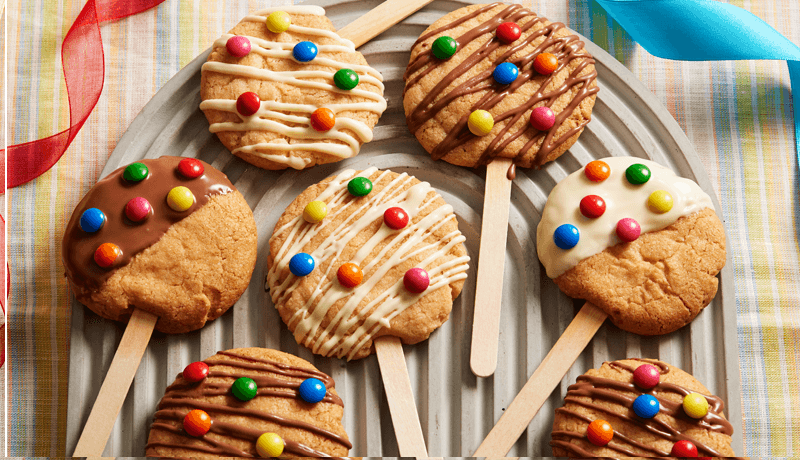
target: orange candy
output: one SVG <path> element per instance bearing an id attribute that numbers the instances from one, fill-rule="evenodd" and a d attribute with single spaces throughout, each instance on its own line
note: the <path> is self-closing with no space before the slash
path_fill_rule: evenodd
<path id="1" fill-rule="evenodd" d="M 344 286 L 350 288 L 358 286 L 363 281 L 363 272 L 357 264 L 351 263 L 345 263 L 338 268 L 337 277 L 340 283 Z"/>
<path id="2" fill-rule="evenodd" d="M 592 444 L 602 447 L 608 444 L 614 435 L 614 432 L 609 422 L 601 419 L 597 419 L 590 423 L 587 430 L 587 437 Z"/>
<path id="3" fill-rule="evenodd" d="M 204 411 L 196 409 L 189 412 L 185 417 L 183 423 L 183 428 L 189 435 L 197 437 L 205 435 L 210 429 L 212 421 L 209 415 Z"/>
<path id="4" fill-rule="evenodd" d="M 595 160 L 587 164 L 584 170 L 585 174 L 590 181 L 598 182 L 602 182 L 610 176 L 610 168 L 608 164 L 604 162 L 599 160 Z"/>
<path id="5" fill-rule="evenodd" d="M 541 53 L 537 55 L 533 63 L 533 69 L 540 74 L 544 75 L 548 75 L 552 73 L 557 69 L 558 65 L 558 61 L 556 57 L 552 54 L 548 53 Z"/>
<path id="6" fill-rule="evenodd" d="M 335 123 L 335 113 L 330 109 L 322 107 L 315 110 L 310 117 L 310 123 L 313 129 L 320 132 L 326 132 L 333 128 Z"/>
<path id="7" fill-rule="evenodd" d="M 113 243 L 102 243 L 96 250 L 94 256 L 95 263 L 104 268 L 110 268 L 122 254 L 121 248 Z"/>

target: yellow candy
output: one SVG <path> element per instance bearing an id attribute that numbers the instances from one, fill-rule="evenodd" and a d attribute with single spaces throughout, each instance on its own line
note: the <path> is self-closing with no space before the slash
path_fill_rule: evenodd
<path id="1" fill-rule="evenodd" d="M 470 115 L 468 119 L 468 126 L 470 131 L 477 136 L 485 136 L 490 132 L 494 125 L 493 117 L 490 113 L 484 110 L 475 110 Z"/>
<path id="2" fill-rule="evenodd" d="M 708 401 L 702 394 L 696 393 L 692 393 L 684 397 L 683 406 L 684 410 L 688 416 L 697 419 L 704 417 L 708 413 L 709 405 Z"/>
<path id="3" fill-rule="evenodd" d="M 260 456 L 265 458 L 272 457 L 277 457 L 281 455 L 284 449 L 284 441 L 278 434 L 269 432 L 261 434 L 257 440 L 256 447 L 257 451 Z"/>
<path id="4" fill-rule="evenodd" d="M 283 11 L 275 11 L 268 15 L 266 22 L 266 25 L 269 31 L 275 33 L 280 33 L 284 32 L 288 29 L 291 24 L 291 18 L 289 14 Z"/>
<path id="5" fill-rule="evenodd" d="M 303 217 L 306 222 L 313 223 L 318 223 L 326 217 L 327 213 L 327 206 L 325 202 L 321 201 L 311 201 L 305 206 L 303 213 Z"/>
<path id="6" fill-rule="evenodd" d="M 178 186 L 170 190 L 167 197 L 167 203 L 169 207 L 176 211 L 181 212 L 188 210 L 194 204 L 195 198 L 191 190 L 183 186 Z"/>
<path id="7" fill-rule="evenodd" d="M 649 196 L 648 201 L 648 205 L 654 212 L 661 213 L 665 213 L 671 210 L 673 206 L 673 198 L 671 194 L 667 191 L 663 190 L 656 190 Z"/>

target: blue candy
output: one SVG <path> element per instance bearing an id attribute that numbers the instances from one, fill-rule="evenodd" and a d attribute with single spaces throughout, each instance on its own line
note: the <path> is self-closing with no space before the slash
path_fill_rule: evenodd
<path id="1" fill-rule="evenodd" d="M 85 210 L 81 216 L 79 224 L 81 229 L 86 232 L 91 233 L 97 232 L 103 227 L 106 220 L 106 217 L 102 211 L 96 208 L 90 208 Z"/>
<path id="2" fill-rule="evenodd" d="M 556 229 L 553 235 L 553 238 L 556 246 L 562 249 L 570 249 L 578 244 L 580 237 L 579 230 L 574 226 L 570 224 L 563 224 Z"/>
<path id="3" fill-rule="evenodd" d="M 308 378 L 301 383 L 298 389 L 299 396 L 305 401 L 309 403 L 317 403 L 323 400 L 326 394 L 326 388 L 323 382 L 315 378 Z"/>
<path id="4" fill-rule="evenodd" d="M 504 85 L 512 83 L 517 77 L 519 73 L 518 67 L 509 62 L 505 62 L 498 65 L 493 72 L 493 78 L 500 84 Z"/>
<path id="5" fill-rule="evenodd" d="M 291 258 L 289 264 L 290 272 L 294 275 L 299 277 L 307 275 L 312 272 L 315 266 L 315 262 L 313 257 L 306 253 L 298 253 Z"/>
<path id="6" fill-rule="evenodd" d="M 644 394 L 637 397 L 634 401 L 632 407 L 637 416 L 647 419 L 653 418 L 660 411 L 660 405 L 658 400 L 653 396 L 648 394 Z"/>
<path id="7" fill-rule="evenodd" d="M 318 52 L 318 48 L 314 43 L 307 41 L 303 41 L 296 44 L 293 48 L 292 52 L 294 59 L 300 62 L 308 62 L 312 60 L 317 56 Z"/>

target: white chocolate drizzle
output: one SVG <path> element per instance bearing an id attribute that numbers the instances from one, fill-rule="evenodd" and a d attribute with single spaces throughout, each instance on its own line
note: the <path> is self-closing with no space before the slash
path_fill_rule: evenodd
<path id="1" fill-rule="evenodd" d="M 386 185 L 375 189 L 364 198 L 348 200 L 347 183 L 356 176 L 369 177 L 379 171 L 374 167 L 356 174 L 354 170 L 346 170 L 336 176 L 314 200 L 326 201 L 328 208 L 327 218 L 317 224 L 309 224 L 299 215 L 275 231 L 272 238 L 279 236 L 285 238 L 268 273 L 267 282 L 273 302 L 277 305 L 285 301 L 304 279 L 288 272 L 289 259 L 299 252 L 308 252 L 316 261 L 315 271 L 323 269 L 304 306 L 291 317 L 288 323 L 299 343 L 322 355 L 353 358 L 382 327 L 388 327 L 393 318 L 418 301 L 426 294 L 467 277 L 469 256 L 456 257 L 437 265 L 437 260 L 449 253 L 452 248 L 466 239 L 457 229 L 432 243 L 424 240 L 446 223 L 455 219 L 452 207 L 446 204 L 430 211 L 426 216 L 415 222 L 415 217 L 435 204 L 435 200 L 440 197 L 428 183 L 421 182 L 402 190 L 413 178 L 403 172 Z M 353 238 L 378 219 L 382 221 L 385 210 L 397 206 L 403 208 L 409 216 L 409 223 L 404 229 L 394 230 L 384 224 L 363 244 L 349 261 L 359 265 L 364 275 L 362 283 L 355 288 L 344 288 L 336 279 L 338 265 L 334 263 Z M 371 298 L 367 297 L 392 268 L 423 253 L 427 256 L 415 266 L 428 270 L 431 286 L 422 294 L 412 294 L 404 288 L 402 276 L 387 289 Z M 324 240 L 309 247 L 310 242 L 334 220 L 335 216 L 348 211 L 347 218 L 330 231 Z M 347 300 L 323 330 L 322 323 L 332 306 L 342 299 Z M 367 258 L 383 241 L 390 240 L 374 257 Z M 389 172 L 382 170 L 373 183 L 378 184 Z M 278 285 L 281 275 L 287 277 Z"/>
<path id="2" fill-rule="evenodd" d="M 310 126 L 310 114 L 320 106 L 269 101 L 262 101 L 259 110 L 251 116 L 243 116 L 237 112 L 235 100 L 221 99 L 209 99 L 202 102 L 199 108 L 223 111 L 234 114 L 239 118 L 238 122 L 213 123 L 209 130 L 214 133 L 229 131 L 269 131 L 290 138 L 292 142 L 288 142 L 283 138 L 236 148 L 232 153 L 250 153 L 275 162 L 284 164 L 295 169 L 302 169 L 310 163 L 310 159 L 293 156 L 288 152 L 300 150 L 323 153 L 341 158 L 348 158 L 358 154 L 361 144 L 372 140 L 372 131 L 364 122 L 338 115 L 343 112 L 368 111 L 381 115 L 388 105 L 381 94 L 357 88 L 348 91 L 337 88 L 333 82 L 334 71 L 321 70 L 274 71 L 244 65 L 213 61 L 203 64 L 202 71 L 207 71 L 263 80 L 280 82 L 315 90 L 320 90 L 362 98 L 368 101 L 322 105 L 334 112 L 337 118 L 332 129 L 326 132 L 318 132 Z M 292 24 L 287 31 L 298 34 L 322 37 L 332 40 L 337 44 L 317 44 L 318 55 L 309 63 L 338 69 L 347 68 L 359 74 L 359 84 L 368 83 L 377 86 L 382 93 L 384 89 L 381 74 L 369 66 L 342 62 L 324 55 L 334 53 L 356 53 L 356 48 L 352 42 L 331 31 Z M 268 58 L 287 59 L 294 60 L 292 52 L 295 43 L 275 42 L 256 37 L 246 36 L 251 41 L 251 51 Z M 274 11 L 285 11 L 289 13 L 324 15 L 325 10 L 317 6 L 295 5 L 265 9 L 244 17 L 245 21 L 266 23 L 267 16 Z M 224 34 L 213 43 L 215 48 L 224 48 L 231 34 Z M 330 140 L 340 142 L 324 142 Z"/>

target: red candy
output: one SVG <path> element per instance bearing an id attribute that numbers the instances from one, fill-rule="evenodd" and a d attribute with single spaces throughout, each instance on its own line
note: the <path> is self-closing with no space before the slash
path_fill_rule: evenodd
<path id="1" fill-rule="evenodd" d="M 205 435 L 210 429 L 212 422 L 210 416 L 204 411 L 196 409 L 189 412 L 185 417 L 183 423 L 183 428 L 189 435 L 197 437 Z"/>
<path id="2" fill-rule="evenodd" d="M 357 264 L 353 263 L 345 263 L 338 268 L 337 275 L 338 280 L 344 287 L 353 288 L 361 284 L 363 277 L 363 272 Z"/>
<path id="3" fill-rule="evenodd" d="M 533 66 L 534 70 L 540 74 L 545 75 L 550 75 L 557 69 L 558 65 L 558 61 L 556 57 L 552 54 L 548 53 L 541 53 L 534 58 Z"/>
<path id="4" fill-rule="evenodd" d="M 689 441 L 683 440 L 675 443 L 671 450 L 671 455 L 677 457 L 698 457 L 698 451 L 695 445 Z"/>
<path id="5" fill-rule="evenodd" d="M 246 92 L 238 97 L 236 104 L 237 111 L 244 116 L 250 116 L 258 112 L 260 108 L 260 98 L 256 93 L 252 92 Z"/>
<path id="6" fill-rule="evenodd" d="M 332 129 L 335 124 L 335 114 L 331 109 L 325 108 L 318 108 L 310 115 L 310 123 L 313 129 L 319 132 L 326 132 Z"/>
<path id="7" fill-rule="evenodd" d="M 180 174 L 187 178 L 192 179 L 199 177 L 204 174 L 204 167 L 202 163 L 198 160 L 193 158 L 185 158 L 180 161 L 178 166 L 178 170 Z"/>
<path id="8" fill-rule="evenodd" d="M 587 439 L 593 444 L 601 447 L 607 445 L 613 437 L 614 432 L 609 422 L 598 418 L 590 423 L 587 429 Z"/>
<path id="9" fill-rule="evenodd" d="M 251 50 L 251 43 L 249 39 L 243 36 L 233 36 L 227 40 L 226 44 L 226 48 L 229 54 L 235 57 L 243 57 L 249 54 Z"/>
<path id="10" fill-rule="evenodd" d="M 636 368 L 633 374 L 634 383 L 639 387 L 645 389 L 652 389 L 660 382 L 660 373 L 658 367 L 648 364 L 643 364 Z"/>
<path id="11" fill-rule="evenodd" d="M 201 381 L 207 377 L 209 372 L 209 367 L 206 363 L 202 362 L 194 362 L 188 365 L 187 365 L 183 372 L 183 378 L 190 382 L 197 382 Z"/>
<path id="12" fill-rule="evenodd" d="M 583 215 L 588 218 L 597 218 L 603 215 L 606 209 L 606 203 L 600 196 L 594 195 L 587 195 L 580 201 L 580 210 Z"/>
<path id="13" fill-rule="evenodd" d="M 496 33 L 498 39 L 504 43 L 508 44 L 513 42 L 519 38 L 521 34 L 521 29 L 516 23 L 512 22 L 505 22 L 498 26 Z"/>
<path id="14" fill-rule="evenodd" d="M 530 121 L 531 126 L 538 130 L 543 131 L 550 129 L 555 124 L 555 113 L 549 107 L 541 106 L 533 109 L 531 114 Z"/>
<path id="15" fill-rule="evenodd" d="M 617 222 L 616 232 L 618 236 L 622 241 L 627 242 L 631 242 L 637 240 L 641 233 L 641 228 L 637 221 L 631 218 L 624 218 Z"/>
<path id="16" fill-rule="evenodd" d="M 422 293 L 429 287 L 430 281 L 428 272 L 420 268 L 412 268 L 405 273 L 403 281 L 405 288 L 410 292 L 416 294 Z"/>
<path id="17" fill-rule="evenodd" d="M 104 268 L 109 268 L 114 265 L 115 261 L 122 255 L 121 249 L 116 245 L 112 243 L 102 243 L 96 250 L 94 257 L 95 262 L 100 266 Z"/>
<path id="18" fill-rule="evenodd" d="M 599 160 L 595 160 L 587 164 L 585 168 L 584 167 L 584 172 L 588 179 L 594 182 L 602 182 L 610 176 L 610 168 L 608 164 L 604 162 Z"/>
<path id="19" fill-rule="evenodd" d="M 393 207 L 387 209 L 384 214 L 384 220 L 387 226 L 391 228 L 396 230 L 404 228 L 408 224 L 409 220 L 409 216 L 402 208 L 398 207 Z"/>
<path id="20" fill-rule="evenodd" d="M 133 222 L 139 222 L 145 220 L 150 214 L 152 208 L 148 200 L 142 197 L 135 197 L 126 204 L 125 211 L 126 216 Z"/>

